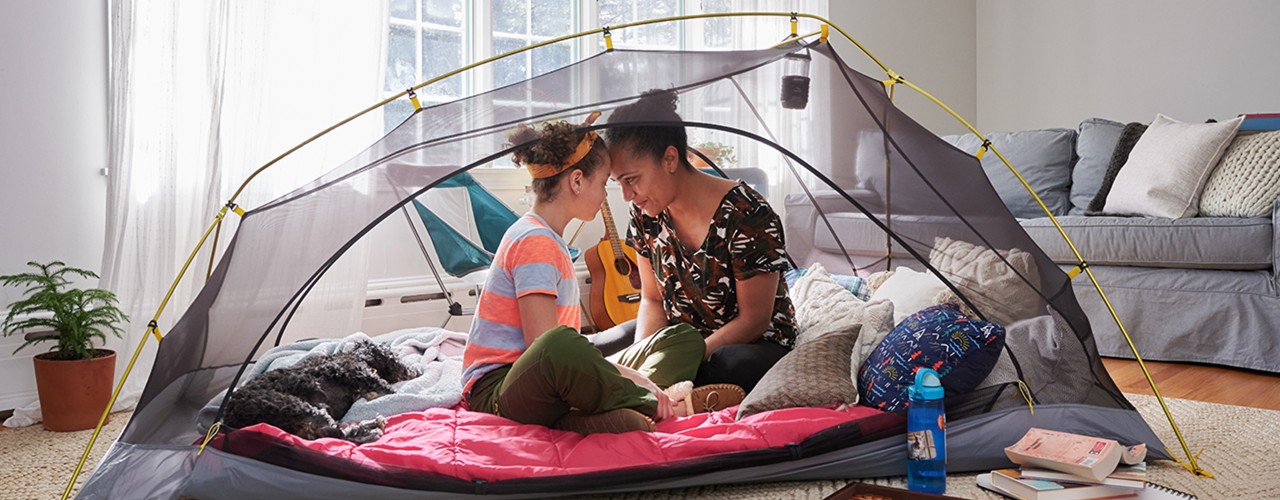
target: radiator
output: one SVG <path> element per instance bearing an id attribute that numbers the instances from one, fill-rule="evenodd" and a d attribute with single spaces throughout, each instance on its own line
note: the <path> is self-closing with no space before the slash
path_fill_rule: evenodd
<path id="1" fill-rule="evenodd" d="M 473 284 L 451 276 L 443 277 L 444 287 L 469 314 L 462 316 L 450 317 L 448 303 L 441 288 L 430 275 L 404 278 L 371 280 L 367 291 L 362 322 L 362 331 L 371 336 L 406 328 L 426 326 L 443 326 L 450 331 L 467 332 L 471 324 L 472 316 L 478 297 L 479 288 Z M 588 299 L 590 291 L 590 279 L 584 263 L 578 262 L 576 266 L 580 287 L 580 304 L 583 311 L 582 324 L 585 329 L 589 329 L 593 323 L 589 317 Z"/>

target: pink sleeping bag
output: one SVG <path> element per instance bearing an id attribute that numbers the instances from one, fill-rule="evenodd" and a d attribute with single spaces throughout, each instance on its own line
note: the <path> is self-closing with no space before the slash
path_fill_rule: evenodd
<path id="1" fill-rule="evenodd" d="M 388 485 L 378 477 L 417 472 L 427 477 L 446 476 L 472 482 L 485 482 L 579 474 L 664 464 L 720 454 L 785 447 L 834 426 L 858 421 L 863 436 L 902 424 L 901 417 L 863 406 L 854 406 L 839 410 L 827 408 L 794 408 L 763 412 L 735 422 L 736 408 L 659 422 L 655 433 L 598 434 L 589 436 L 532 425 L 527 425 L 489 414 L 458 409 L 434 409 L 389 417 L 382 439 L 362 445 L 328 437 L 308 442 L 264 423 L 234 431 L 211 444 L 225 451 L 316 472 L 345 468 L 347 476 Z M 315 463 L 300 468 L 298 461 Z M 339 458 L 343 466 L 328 458 Z"/>

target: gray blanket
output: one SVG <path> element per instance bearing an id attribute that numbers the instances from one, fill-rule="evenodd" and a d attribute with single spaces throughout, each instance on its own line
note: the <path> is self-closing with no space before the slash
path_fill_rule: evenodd
<path id="1" fill-rule="evenodd" d="M 398 392 L 372 400 L 358 400 L 340 420 L 344 422 L 353 422 L 431 408 L 447 408 L 457 405 L 461 400 L 462 353 L 466 339 L 465 334 L 432 327 L 420 327 L 396 331 L 370 338 L 363 333 L 356 333 L 342 339 L 321 339 L 302 341 L 274 348 L 264 354 L 243 377 L 241 384 L 265 372 L 294 365 L 306 357 L 343 352 L 359 341 L 368 340 L 388 346 L 399 355 L 404 362 L 419 369 L 423 375 L 394 385 Z M 224 390 L 210 400 L 201 411 L 198 420 L 201 429 L 207 429 L 213 422 L 224 396 Z"/>

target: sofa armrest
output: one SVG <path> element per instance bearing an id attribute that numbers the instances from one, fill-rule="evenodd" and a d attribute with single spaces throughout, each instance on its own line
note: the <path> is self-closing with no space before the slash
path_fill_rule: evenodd
<path id="1" fill-rule="evenodd" d="M 1272 258 L 1273 262 L 1271 267 L 1273 281 L 1277 290 L 1280 290 L 1280 198 L 1278 198 L 1273 205 L 1273 210 L 1271 215 L 1272 219 L 1273 253 Z"/>

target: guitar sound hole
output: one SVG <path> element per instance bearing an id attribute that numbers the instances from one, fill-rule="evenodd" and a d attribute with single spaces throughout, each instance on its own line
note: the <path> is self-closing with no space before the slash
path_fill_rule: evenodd
<path id="1" fill-rule="evenodd" d="M 620 274 L 625 276 L 631 274 L 631 267 L 630 262 L 626 259 L 615 259 L 615 268 Z"/>

